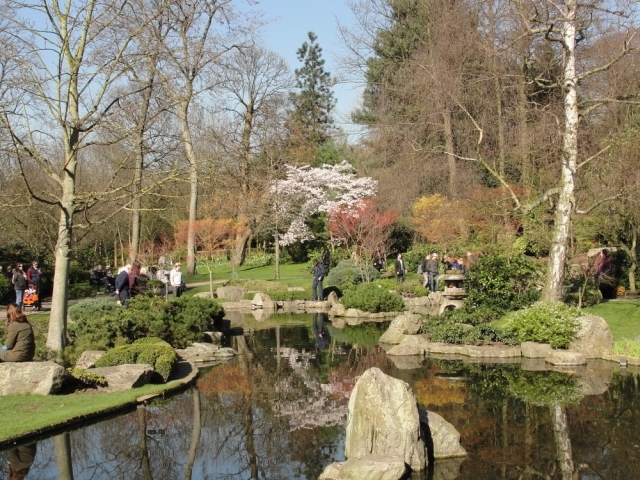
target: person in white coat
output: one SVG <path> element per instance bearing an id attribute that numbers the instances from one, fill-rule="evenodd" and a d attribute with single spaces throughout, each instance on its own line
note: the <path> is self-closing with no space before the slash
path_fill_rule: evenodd
<path id="1" fill-rule="evenodd" d="M 170 273 L 169 278 L 169 282 L 173 292 L 174 297 L 177 298 L 181 296 L 182 290 L 181 288 L 182 284 L 182 278 L 181 265 L 180 263 L 176 263 Z"/>

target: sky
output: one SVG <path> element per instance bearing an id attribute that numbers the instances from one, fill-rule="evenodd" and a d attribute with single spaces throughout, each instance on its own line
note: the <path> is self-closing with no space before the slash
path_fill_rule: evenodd
<path id="1" fill-rule="evenodd" d="M 308 31 L 313 31 L 318 37 L 317 43 L 322 47 L 326 70 L 336 78 L 339 74 L 338 56 L 343 52 L 339 41 L 337 19 L 344 25 L 348 25 L 355 20 L 346 0 L 259 0 L 257 8 L 265 13 L 265 20 L 272 20 L 264 27 L 262 36 L 267 47 L 281 55 L 289 64 L 292 70 L 301 66 L 296 56 L 296 52 L 307 38 Z M 334 86 L 334 93 L 337 100 L 336 113 L 336 123 L 347 132 L 352 132 L 355 128 L 349 124 L 348 114 L 359 104 L 362 88 L 352 82 L 344 82 Z"/>

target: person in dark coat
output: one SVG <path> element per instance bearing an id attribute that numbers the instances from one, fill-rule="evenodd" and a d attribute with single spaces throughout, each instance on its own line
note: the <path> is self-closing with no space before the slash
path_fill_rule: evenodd
<path id="1" fill-rule="evenodd" d="M 16 304 L 22 309 L 24 292 L 27 287 L 27 280 L 25 272 L 23 271 L 23 267 L 22 263 L 19 263 L 13 273 L 11 281 L 13 285 L 15 290 L 16 300 Z"/>
<path id="2" fill-rule="evenodd" d="M 35 305 L 35 309 L 39 311 L 41 310 L 40 287 L 42 279 L 42 272 L 38 265 L 38 261 L 34 260 L 31 266 L 27 271 L 27 276 L 28 282 L 34 285 L 38 299 Z"/>
<path id="3" fill-rule="evenodd" d="M 325 246 L 327 245 L 323 246 L 323 251 L 320 263 L 322 263 L 323 266 L 325 271 L 325 275 L 329 273 L 331 261 L 330 258 L 330 253 L 327 246 Z"/>
<path id="4" fill-rule="evenodd" d="M 401 283 L 405 281 L 405 265 L 402 256 L 401 252 L 397 257 L 395 263 L 396 279 L 398 283 Z"/>
<path id="5" fill-rule="evenodd" d="M 130 297 L 129 282 L 129 275 L 131 271 L 131 265 L 129 264 L 123 267 L 116 278 L 115 287 L 116 288 L 115 293 L 116 297 L 120 300 L 120 304 L 125 307 L 127 306 Z"/>
<path id="6" fill-rule="evenodd" d="M 314 260 L 313 263 L 314 267 L 313 268 L 312 296 L 312 301 L 323 300 L 323 280 L 326 274 L 323 264 L 319 263 L 318 260 Z"/>
<path id="7" fill-rule="evenodd" d="M 12 303 L 7 306 L 7 316 L 6 323 L 7 337 L 4 344 L 0 349 L 0 361 L 5 362 L 27 362 L 32 360 L 35 354 L 35 340 L 32 328 L 25 315 L 17 304 Z"/>

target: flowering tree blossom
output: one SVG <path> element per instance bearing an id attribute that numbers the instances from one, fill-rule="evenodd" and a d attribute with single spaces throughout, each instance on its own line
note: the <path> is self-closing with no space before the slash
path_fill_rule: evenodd
<path id="1" fill-rule="evenodd" d="M 375 196 L 378 182 L 368 177 L 357 178 L 352 167 L 348 162 L 344 161 L 336 165 L 324 165 L 318 168 L 309 166 L 298 167 L 286 165 L 286 175 L 284 179 L 277 180 L 272 183 L 270 190 L 275 199 L 274 205 L 278 218 L 283 220 L 290 225 L 285 234 L 280 236 L 280 244 L 284 246 L 299 241 L 303 242 L 315 238 L 304 222 L 311 216 L 317 213 L 357 208 L 363 200 Z"/>

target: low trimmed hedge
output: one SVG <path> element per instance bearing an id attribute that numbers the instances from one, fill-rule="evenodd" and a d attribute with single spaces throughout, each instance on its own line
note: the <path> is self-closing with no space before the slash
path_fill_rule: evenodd
<path id="1" fill-rule="evenodd" d="M 302 300 L 302 301 L 310 299 L 310 291 L 269 291 L 264 293 L 270 297 L 272 301 L 295 301 Z M 256 294 L 255 292 L 249 292 L 244 294 L 243 298 L 249 300 L 253 300 Z"/>
<path id="2" fill-rule="evenodd" d="M 204 332 L 208 330 L 215 319 L 224 317 L 224 309 L 217 301 L 199 297 L 182 297 L 165 301 L 163 298 L 138 296 L 130 300 L 128 308 L 117 307 L 115 301 L 91 300 L 78 303 L 70 308 L 71 321 L 68 329 L 72 346 L 79 350 L 105 350 L 121 345 L 129 344 L 139 339 L 149 337 L 157 337 L 178 348 L 184 348 L 191 342 L 203 340 Z"/>
<path id="3" fill-rule="evenodd" d="M 554 348 L 567 348 L 577 334 L 578 320 L 581 314 L 577 308 L 571 307 L 559 302 L 538 302 L 524 309 L 509 313 L 505 318 L 507 319 L 504 329 L 512 334 L 517 343 L 522 343 L 528 341 L 543 343 L 548 343 Z"/>
<path id="4" fill-rule="evenodd" d="M 375 285 L 371 284 L 362 284 L 348 290 L 342 298 L 343 305 L 347 308 L 353 308 L 372 313 L 385 312 L 396 312 L 404 310 L 404 303 L 401 297 Z"/>
<path id="5" fill-rule="evenodd" d="M 178 357 L 172 347 L 165 342 L 154 339 L 142 339 L 134 343 L 114 348 L 106 352 L 96 363 L 96 367 L 107 367 L 128 364 L 149 364 L 153 366 L 156 373 L 160 375 L 163 381 L 167 381 L 178 362 Z"/>

